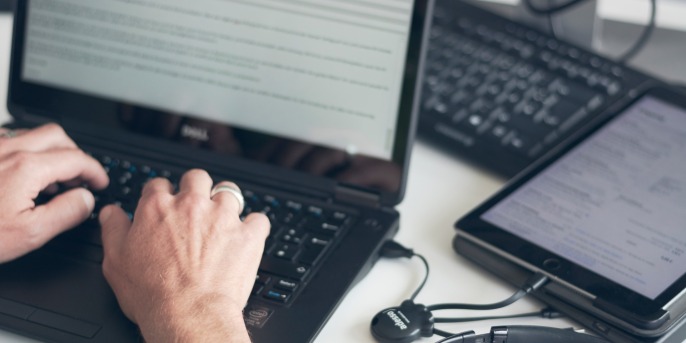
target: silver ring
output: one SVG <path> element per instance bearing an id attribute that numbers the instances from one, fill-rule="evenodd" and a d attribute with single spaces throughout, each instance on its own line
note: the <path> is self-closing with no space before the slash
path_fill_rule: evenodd
<path id="1" fill-rule="evenodd" d="M 239 214 L 242 213 L 245 205 L 245 201 L 243 196 L 240 190 L 234 187 L 227 185 L 218 185 L 213 188 L 211 192 L 210 198 L 212 199 L 216 194 L 223 192 L 228 192 L 232 194 L 237 200 L 239 204 Z"/>
<path id="2" fill-rule="evenodd" d="M 10 129 L 3 132 L 0 132 L 0 138 L 13 138 L 17 136 L 17 132 L 14 130 L 13 130 Z"/>

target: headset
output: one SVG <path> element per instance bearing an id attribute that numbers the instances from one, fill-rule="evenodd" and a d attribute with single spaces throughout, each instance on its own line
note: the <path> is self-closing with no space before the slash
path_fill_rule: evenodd
<path id="1" fill-rule="evenodd" d="M 413 301 L 427 282 L 429 274 L 429 263 L 422 255 L 414 253 L 411 249 L 406 248 L 394 241 L 386 241 L 379 252 L 382 257 L 393 258 L 403 257 L 407 258 L 418 257 L 423 263 L 426 270 L 424 279 L 409 299 L 402 302 L 400 306 L 384 309 L 373 317 L 370 327 L 372 335 L 379 343 L 410 343 L 422 337 L 430 337 L 437 335 L 445 337 L 436 343 L 608 343 L 604 339 L 572 330 L 538 326 L 496 326 L 491 328 L 490 332 L 482 334 L 477 334 L 473 331 L 469 331 L 453 334 L 435 328 L 434 323 L 449 323 L 491 319 L 499 319 L 532 316 L 536 315 L 548 318 L 555 318 L 561 316 L 557 311 L 546 309 L 539 312 L 508 316 L 479 317 L 465 318 L 435 318 L 432 312 L 443 310 L 489 310 L 502 308 L 515 302 L 544 285 L 548 282 L 548 277 L 539 273 L 533 275 L 518 291 L 508 298 L 500 302 L 488 304 L 439 304 L 426 306 L 421 304 L 417 304 Z"/>

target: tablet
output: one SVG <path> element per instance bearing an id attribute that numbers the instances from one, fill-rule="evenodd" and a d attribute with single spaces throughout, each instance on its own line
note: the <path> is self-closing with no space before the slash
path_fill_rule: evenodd
<path id="1" fill-rule="evenodd" d="M 635 97 L 620 108 L 614 110 L 577 137 L 548 155 L 514 179 L 501 191 L 456 223 L 458 235 L 492 251 L 532 271 L 546 273 L 553 281 L 549 288 L 561 299 L 596 315 L 633 334 L 645 336 L 659 336 L 684 317 L 686 303 L 686 95 L 664 88 L 653 88 Z"/>

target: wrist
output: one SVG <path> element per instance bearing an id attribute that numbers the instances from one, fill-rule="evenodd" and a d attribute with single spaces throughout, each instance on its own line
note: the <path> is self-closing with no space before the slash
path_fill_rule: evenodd
<path id="1" fill-rule="evenodd" d="M 177 300 L 167 301 L 165 305 L 160 307 L 154 312 L 144 318 L 138 320 L 142 334 L 148 343 L 165 342 L 212 342 L 247 343 L 251 342 L 242 314 L 242 309 L 222 301 L 221 297 L 213 296 L 206 296 L 198 299 Z"/>

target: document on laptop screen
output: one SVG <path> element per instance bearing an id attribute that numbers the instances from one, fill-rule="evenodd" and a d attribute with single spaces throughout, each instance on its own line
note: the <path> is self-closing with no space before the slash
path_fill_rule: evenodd
<path id="1" fill-rule="evenodd" d="M 392 153 L 413 4 L 411 0 L 362 0 L 356 1 L 272 0 L 33 0 L 29 2 L 28 30 L 22 76 L 27 81 L 209 120 L 367 155 L 389 160 Z"/>
<path id="2" fill-rule="evenodd" d="M 686 157 L 686 111 L 656 98 L 645 97 L 621 115 L 484 214 L 482 218 L 639 293 L 653 300 L 686 272 L 686 240 L 683 229 L 686 218 Z"/>

